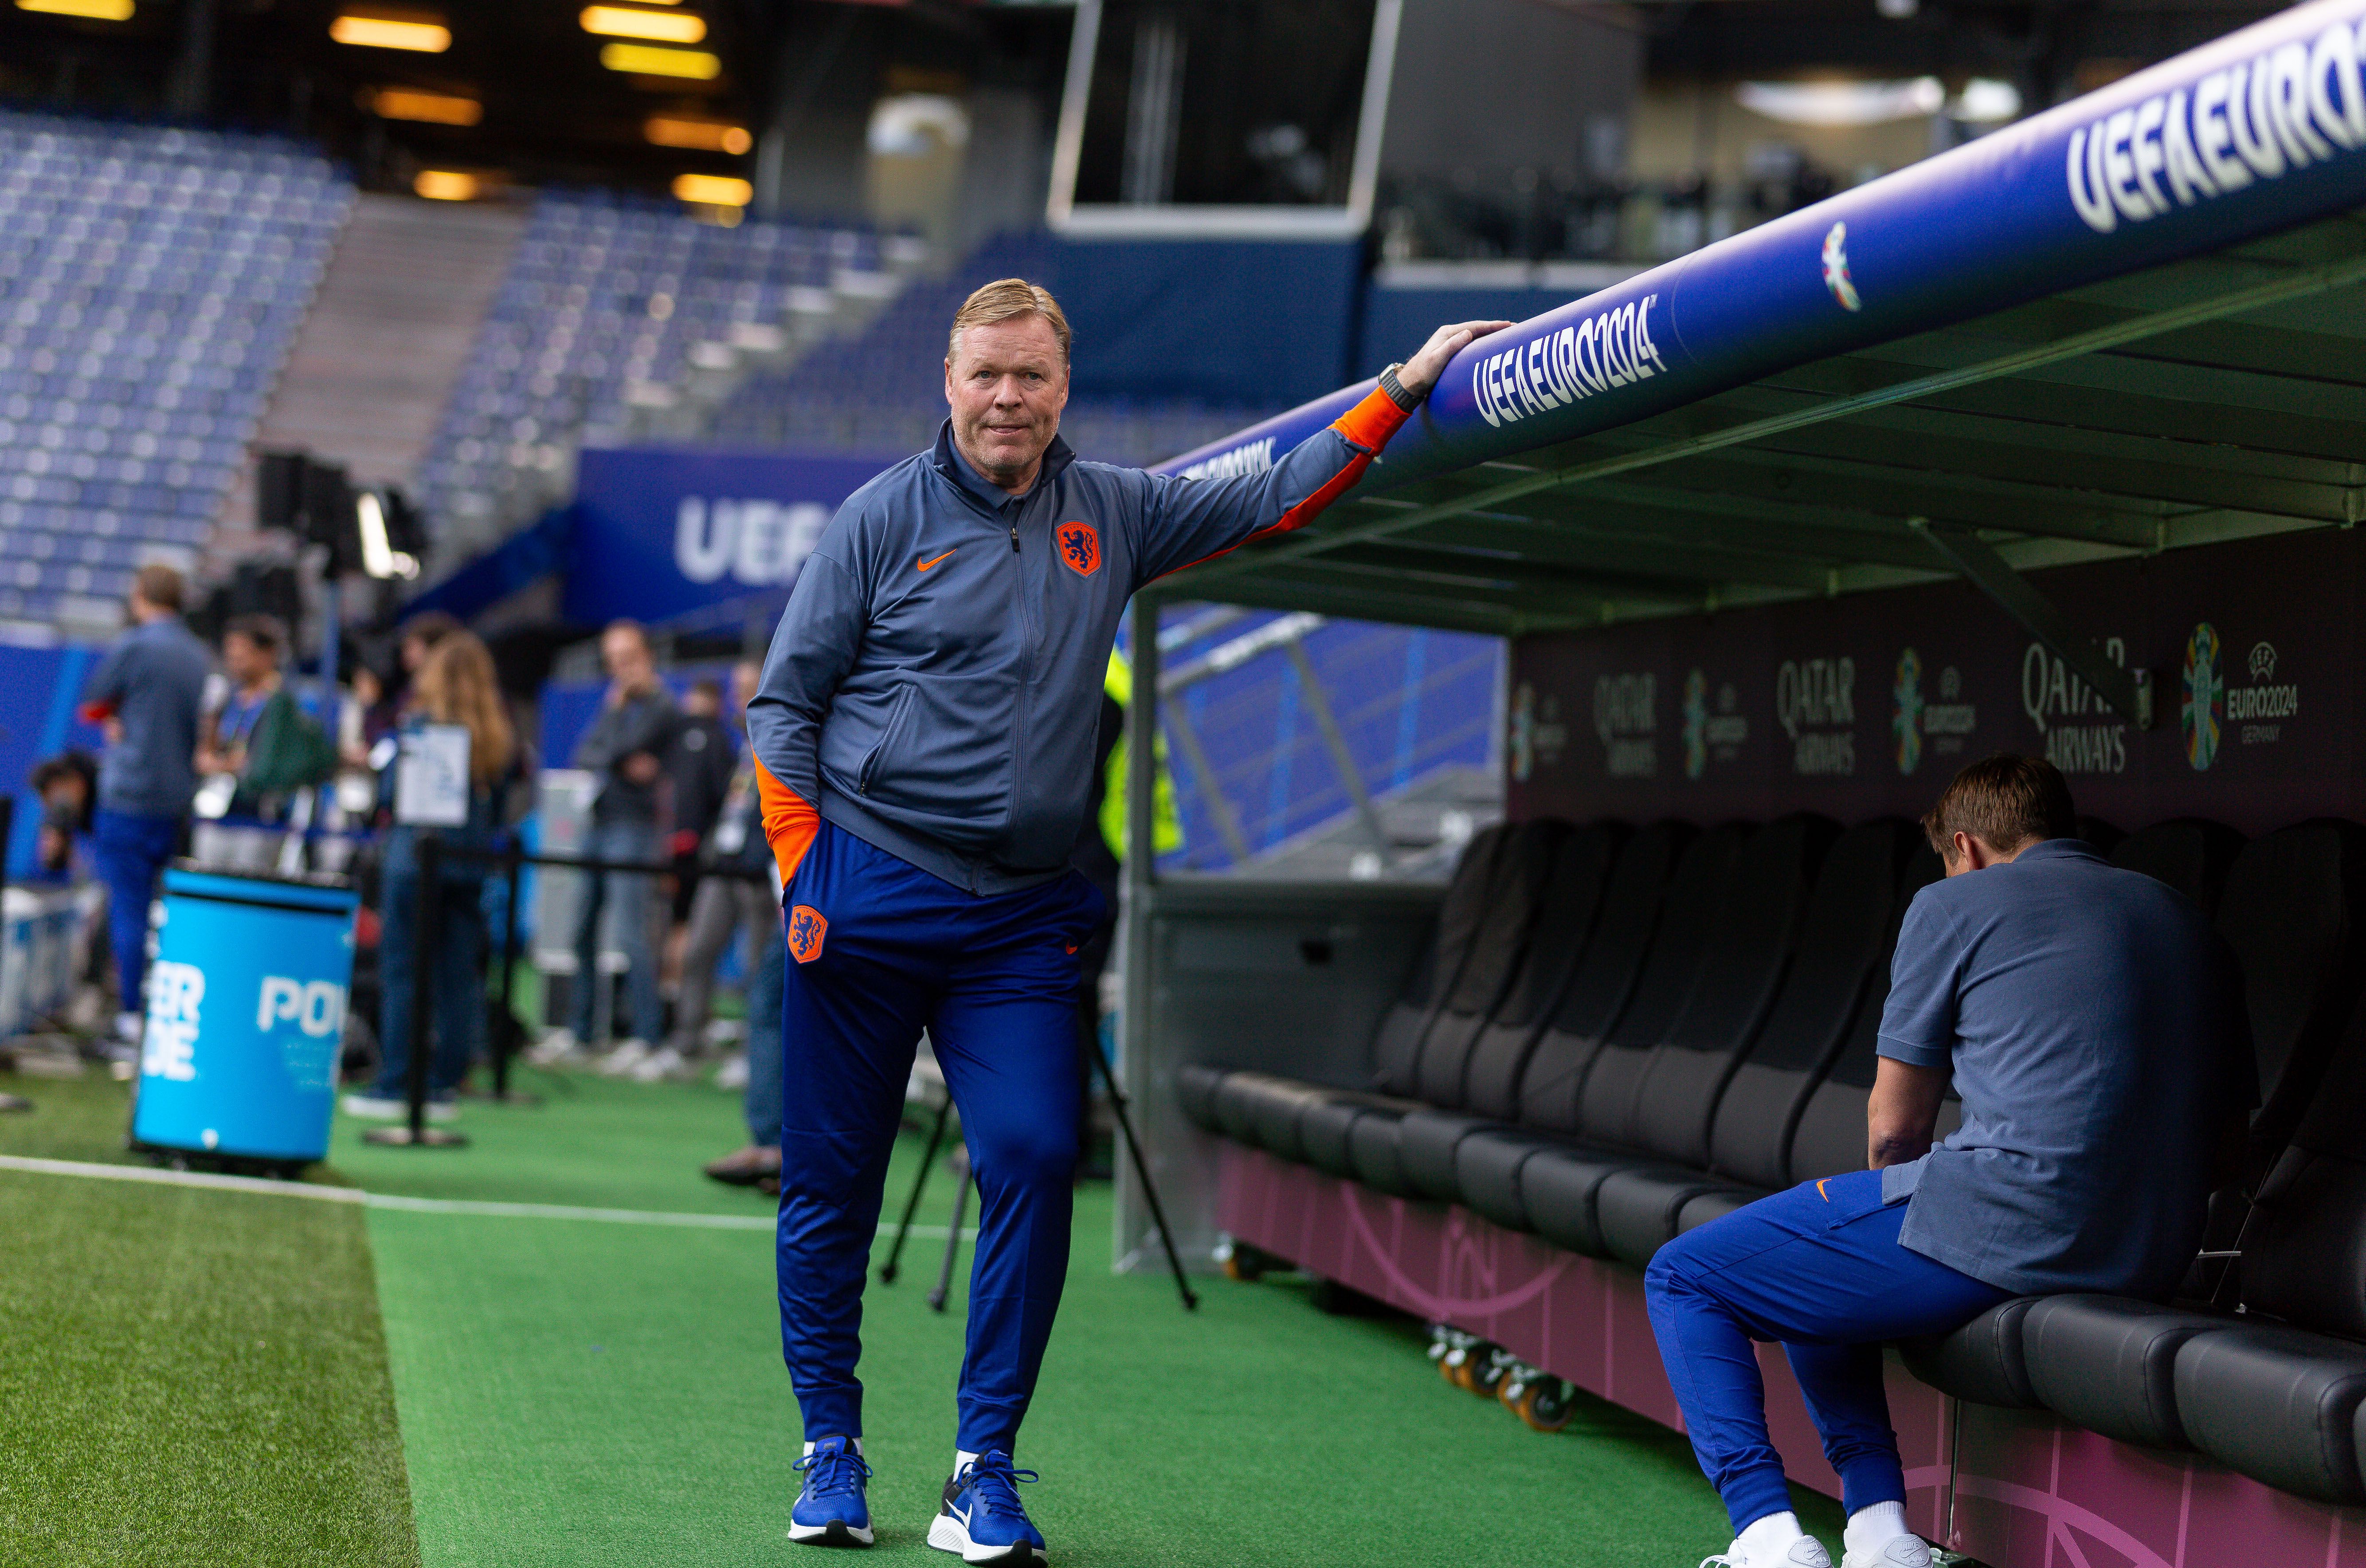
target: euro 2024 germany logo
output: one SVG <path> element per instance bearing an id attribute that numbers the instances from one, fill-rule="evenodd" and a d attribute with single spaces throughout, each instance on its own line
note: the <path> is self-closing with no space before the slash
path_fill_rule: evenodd
<path id="1" fill-rule="evenodd" d="M 1705 772 L 1708 758 L 1707 734 L 1708 716 L 1707 678 L 1702 670 L 1694 667 L 1688 674 L 1684 689 L 1683 717 L 1684 771 L 1687 779 L 1699 779 Z"/>
<path id="2" fill-rule="evenodd" d="M 1921 717 L 1925 703 L 1921 686 L 1923 669 L 1915 648 L 1904 648 L 1898 662 L 1893 690 L 1893 731 L 1896 737 L 1895 757 L 1901 775 L 1911 775 L 1919 766 L 1923 749 Z"/>
<path id="3" fill-rule="evenodd" d="M 2214 626 L 2206 622 L 2197 624 L 2186 644 L 2180 717 L 2186 756 L 2194 770 L 2206 770 L 2212 766 L 2221 743 L 2225 686 L 2221 666 L 2221 641 Z"/>

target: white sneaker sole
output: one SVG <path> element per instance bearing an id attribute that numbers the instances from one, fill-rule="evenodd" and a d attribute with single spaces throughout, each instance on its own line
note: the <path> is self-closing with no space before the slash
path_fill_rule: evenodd
<path id="1" fill-rule="evenodd" d="M 963 1562 L 970 1564 L 1003 1564 L 1043 1562 L 1029 1542 L 1021 1541 L 1004 1546 L 982 1546 L 973 1543 L 963 1523 L 952 1515 L 941 1512 L 930 1525 L 927 1544 L 934 1549 L 960 1554 Z"/>
<path id="2" fill-rule="evenodd" d="M 873 1543 L 873 1530 L 868 1527 L 854 1527 L 840 1521 L 834 1520 L 825 1525 L 814 1526 L 791 1524 L 787 1539 L 795 1543 L 837 1546 L 856 1545 L 867 1547 Z"/>

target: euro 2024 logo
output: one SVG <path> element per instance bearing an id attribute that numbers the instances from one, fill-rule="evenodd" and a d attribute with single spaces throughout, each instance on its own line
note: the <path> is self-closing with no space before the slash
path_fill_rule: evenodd
<path id="1" fill-rule="evenodd" d="M 2183 689 L 2180 716 L 2186 756 L 2194 770 L 2208 770 L 2221 745 L 2225 684 L 2221 666 L 2221 641 L 2214 626 L 2206 622 L 2197 624 L 2186 645 L 2183 671 Z"/>
<path id="2" fill-rule="evenodd" d="M 1707 678 L 1702 669 L 1695 668 L 1688 673 L 1684 689 L 1682 742 L 1684 749 L 1684 772 L 1688 780 L 1703 777 L 1708 758 L 1707 733 L 1708 717 Z"/>
<path id="3" fill-rule="evenodd" d="M 1910 646 L 1902 652 L 1897 665 L 1893 696 L 1893 731 L 1896 737 L 1895 757 L 1901 775 L 1911 775 L 1919 766 L 1923 749 L 1921 717 L 1925 702 L 1921 688 L 1922 668 L 1918 653 Z"/>

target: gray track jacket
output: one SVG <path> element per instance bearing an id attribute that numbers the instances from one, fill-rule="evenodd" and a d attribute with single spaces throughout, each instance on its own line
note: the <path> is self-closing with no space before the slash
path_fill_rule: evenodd
<path id="1" fill-rule="evenodd" d="M 1017 890 L 1059 876 L 1087 813 L 1103 678 L 1122 612 L 1142 585 L 1268 532 L 1301 525 L 1355 481 L 1406 416 L 1378 392 L 1258 475 L 1193 481 L 1083 461 L 1055 439 L 1035 487 L 1016 499 L 989 485 L 954 451 L 949 420 L 932 451 L 899 462 L 844 502 L 801 570 L 748 711 L 748 733 L 763 773 L 767 830 L 785 876 L 793 875 L 818 817 L 950 882 L 981 895 Z"/>

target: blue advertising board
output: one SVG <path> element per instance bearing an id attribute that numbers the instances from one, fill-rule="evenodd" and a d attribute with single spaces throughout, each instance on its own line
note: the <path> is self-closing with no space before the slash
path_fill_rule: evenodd
<path id="1" fill-rule="evenodd" d="M 2360 87 L 2366 0 L 2315 0 L 1935 157 L 1729 238 L 1481 341 L 1454 357 L 1422 412 L 1396 438 L 1363 483 L 1377 489 L 1628 424 L 1798 364 L 1924 331 L 2149 266 L 2211 252 L 2366 204 L 2366 87 Z M 1216 476 L 1259 471 L 1369 391 L 1368 380 L 1172 460 L 1157 471 Z"/>
<path id="2" fill-rule="evenodd" d="M 657 622 L 760 593 L 784 594 L 839 503 L 894 460 L 836 455 L 627 448 L 585 450 L 580 455 L 563 614 L 574 623 L 595 624 L 621 617 Z"/>

